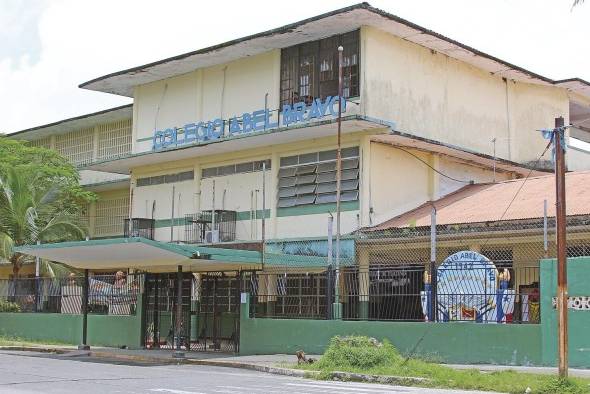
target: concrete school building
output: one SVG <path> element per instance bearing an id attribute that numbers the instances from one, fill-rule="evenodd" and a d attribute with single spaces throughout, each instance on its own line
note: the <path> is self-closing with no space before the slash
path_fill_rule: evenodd
<path id="1" fill-rule="evenodd" d="M 331 259 L 328 223 L 335 210 L 336 107 L 340 99 L 345 110 L 342 119 L 342 258 L 349 266 L 360 266 L 361 257 L 354 234 L 458 191 L 467 184 L 491 183 L 546 174 L 552 163 L 538 160 L 547 143 L 535 130 L 550 127 L 559 115 L 578 126 L 567 130 L 568 170 L 581 170 L 590 168 L 590 121 L 590 84 L 577 78 L 555 81 L 506 62 L 383 11 L 362 3 L 258 34 L 104 76 L 81 84 L 81 88 L 133 98 L 132 104 L 14 133 L 11 137 L 58 150 L 80 168 L 84 184 L 101 197 L 88 208 L 89 241 L 32 246 L 25 251 L 39 257 L 98 272 L 124 270 L 146 273 L 141 322 L 134 320 L 135 346 L 171 346 L 165 334 L 175 322 L 173 305 L 175 285 L 182 293 L 187 348 L 257 352 L 264 348 L 244 347 L 248 325 L 245 320 L 259 312 L 245 313 L 240 292 L 258 293 L 250 299 L 277 315 L 275 299 L 279 294 L 312 289 L 317 300 L 315 318 L 325 313 L 326 278 L 308 279 L 310 273 L 322 275 Z M 337 47 L 343 46 L 344 97 L 338 98 Z M 374 266 L 399 264 L 399 258 L 383 255 L 368 264 Z M 284 286 L 278 279 L 278 272 L 291 276 Z M 251 280 L 255 272 L 263 272 L 265 281 Z M 175 280 L 179 268 L 185 280 L 179 286 Z M 363 322 L 388 329 L 392 323 Z M 293 317 L 302 311 L 295 309 L 281 317 Z M 528 336 L 534 328 L 517 328 Z M 427 260 L 416 257 L 412 263 L 424 264 Z M 366 319 L 383 320 L 369 314 Z M 539 256 L 530 259 L 539 265 Z M 263 221 L 265 242 L 262 248 Z"/>

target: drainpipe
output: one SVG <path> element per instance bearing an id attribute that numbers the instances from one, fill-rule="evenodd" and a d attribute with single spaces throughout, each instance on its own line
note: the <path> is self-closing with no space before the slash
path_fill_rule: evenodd
<path id="1" fill-rule="evenodd" d="M 171 218 L 170 237 L 170 241 L 171 243 L 175 240 L 173 240 L 174 232 L 174 224 L 175 218 L 174 214 L 175 202 L 175 187 L 173 184 L 172 189 L 172 197 L 171 202 L 172 200 L 171 214 Z"/>

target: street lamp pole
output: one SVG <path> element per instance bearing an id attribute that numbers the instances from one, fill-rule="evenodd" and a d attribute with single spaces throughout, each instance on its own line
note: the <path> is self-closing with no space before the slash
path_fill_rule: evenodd
<path id="1" fill-rule="evenodd" d="M 340 247 L 341 225 L 341 125 L 343 86 L 343 73 L 342 69 L 343 57 L 343 47 L 339 45 L 338 50 L 338 107 L 337 130 L 337 145 L 336 168 L 336 240 L 335 263 L 335 293 L 333 312 L 333 319 L 342 319 L 342 310 L 340 300 L 339 288 L 340 276 Z"/>

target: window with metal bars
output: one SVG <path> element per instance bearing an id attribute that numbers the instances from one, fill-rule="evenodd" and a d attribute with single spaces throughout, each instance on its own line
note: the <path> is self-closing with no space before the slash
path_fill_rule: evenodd
<path id="1" fill-rule="evenodd" d="M 280 164 L 278 186 L 278 208 L 284 208 L 303 205 L 315 205 L 336 202 L 336 150 L 330 150 L 280 158 Z M 354 147 L 342 149 L 341 184 L 341 201 L 357 201 L 359 196 L 359 147 Z"/>
<path id="2" fill-rule="evenodd" d="M 138 178 L 136 182 L 136 187 L 150 186 L 168 183 L 183 182 L 183 181 L 194 180 L 194 171 L 187 171 L 184 172 L 169 174 L 162 175 L 150 177 Z"/>
<path id="3" fill-rule="evenodd" d="M 207 178 L 219 176 L 253 172 L 262 171 L 263 167 L 263 163 L 266 163 L 266 170 L 271 170 L 271 161 L 269 158 L 268 160 L 248 162 L 241 163 L 224 166 L 216 167 L 206 168 L 202 170 L 202 178 Z"/>
<path id="4" fill-rule="evenodd" d="M 98 154 L 97 159 L 100 160 L 110 159 L 127 155 L 131 152 L 132 136 L 132 130 L 131 132 L 132 123 L 131 119 L 127 119 L 105 124 L 98 125 Z"/>
<path id="5" fill-rule="evenodd" d="M 100 199 L 96 204 L 96 212 L 94 236 L 99 237 L 119 235 L 123 234 L 123 220 L 129 216 L 129 196 L 124 196 L 122 197 L 104 199 Z"/>
<path id="6" fill-rule="evenodd" d="M 83 165 L 91 163 L 93 160 L 93 148 L 94 129 L 92 128 L 78 130 L 65 134 L 57 135 L 55 141 L 55 148 L 60 154 L 68 159 L 73 165 Z"/>
<path id="7" fill-rule="evenodd" d="M 343 96 L 346 98 L 359 96 L 360 47 L 359 38 L 361 33 L 357 30 L 344 34 L 330 37 L 320 40 L 301 44 L 283 49 L 281 53 L 281 66 L 280 95 L 281 105 L 303 101 L 307 104 L 311 104 L 315 98 L 324 98 L 338 95 L 338 47 L 343 45 Z"/>

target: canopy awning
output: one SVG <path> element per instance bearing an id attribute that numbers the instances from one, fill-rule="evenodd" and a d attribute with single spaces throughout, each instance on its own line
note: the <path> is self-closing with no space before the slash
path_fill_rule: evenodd
<path id="1" fill-rule="evenodd" d="M 174 244 L 137 237 L 138 238 L 117 238 L 83 241 L 77 241 L 25 246 L 15 249 L 18 252 L 48 260 L 62 263 L 75 268 L 100 270 L 130 268 L 151 271 L 167 271 L 176 270 L 179 265 L 186 271 L 201 271 L 246 270 L 262 269 L 262 254 L 258 251 L 186 244 Z M 270 268 L 295 267 L 304 268 L 323 269 L 328 265 L 327 257 L 317 256 L 266 252 L 264 266 Z M 341 265 L 350 265 L 349 259 L 342 259 Z"/>
<path id="2" fill-rule="evenodd" d="M 65 264 L 75 268 L 90 269 L 109 269 L 130 268 L 146 270 L 175 270 L 178 265 L 182 265 L 183 269 L 205 271 L 228 269 L 254 269 L 261 265 L 261 254 L 257 251 L 208 247 L 193 245 L 165 243 L 144 238 L 112 238 L 98 240 L 78 241 L 25 246 L 17 248 L 18 252 Z"/>

